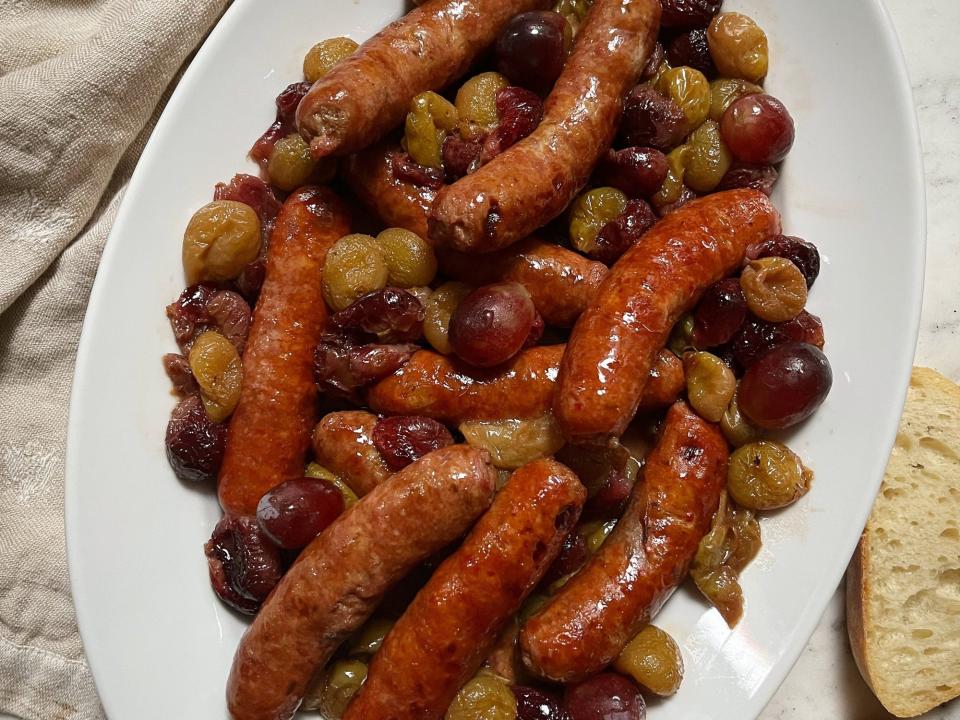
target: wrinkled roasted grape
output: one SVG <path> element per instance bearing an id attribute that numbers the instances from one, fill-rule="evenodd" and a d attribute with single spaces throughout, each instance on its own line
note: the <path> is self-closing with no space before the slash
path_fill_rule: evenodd
<path id="1" fill-rule="evenodd" d="M 462 177 L 475 171 L 480 166 L 480 156 L 482 148 L 482 143 L 478 141 L 466 141 L 457 134 L 450 134 L 445 139 L 441 148 L 444 176 L 447 182 L 453 182 Z"/>
<path id="2" fill-rule="evenodd" d="M 708 352 L 701 351 L 686 354 L 683 359 L 687 388 L 687 393 L 690 404 L 699 415 L 710 422 L 719 422 L 733 397 L 736 387 L 736 379 L 731 369 L 718 357 Z"/>
<path id="3" fill-rule="evenodd" d="M 763 165 L 774 164 L 784 159 L 792 147 L 795 136 L 794 122 L 786 108 L 778 99 L 766 94 L 750 94 L 735 100 L 723 115 L 721 122 L 721 134 L 734 156 L 741 162 Z"/>
<path id="4" fill-rule="evenodd" d="M 455 129 L 459 121 L 458 109 L 442 96 L 432 91 L 427 91 L 419 94 L 413 98 L 405 121 L 403 145 L 413 160 L 422 165 L 434 168 L 441 168 L 440 148 L 447 133 Z"/>
<path id="5" fill-rule="evenodd" d="M 233 344 L 239 354 L 243 353 L 248 336 L 252 318 L 250 307 L 244 298 L 237 293 L 232 291 L 221 290 L 211 296 L 206 305 L 206 311 L 211 321 L 212 326 L 216 329 Z"/>
<path id="6" fill-rule="evenodd" d="M 507 682 L 487 669 L 483 669 L 462 687 L 447 710 L 445 720 L 516 720 L 516 700 Z"/>
<path id="7" fill-rule="evenodd" d="M 420 416 L 395 416 L 382 419 L 375 426 L 372 435 L 373 443 L 391 469 L 397 471 L 430 452 L 453 444 L 453 439 L 448 429 L 441 423 L 431 418 Z"/>
<path id="8" fill-rule="evenodd" d="M 619 674 L 604 672 L 578 683 L 568 684 L 565 688 L 564 703 L 572 720 L 643 720 L 646 716 L 644 701 L 637 686 L 629 679 Z"/>
<path id="9" fill-rule="evenodd" d="M 764 257 L 750 262 L 742 271 L 740 282 L 748 307 L 755 316 L 771 322 L 785 322 L 797 316 L 803 309 L 807 299 L 807 287 L 805 277 L 798 267 L 788 259 L 780 257 Z"/>
<path id="10" fill-rule="evenodd" d="M 521 87 L 510 86 L 498 91 L 496 98 L 496 106 L 500 121 L 487 136 L 483 143 L 480 158 L 480 164 L 487 162 L 531 133 L 541 122 L 543 111 L 543 104 L 539 97 L 531 91 Z"/>
<path id="11" fill-rule="evenodd" d="M 188 283 L 204 281 L 221 282 L 235 279 L 248 263 L 257 258 L 261 243 L 260 219 L 251 207 L 243 203 L 226 200 L 215 200 L 196 211 L 188 224 L 183 236 L 182 260 Z"/>
<path id="12" fill-rule="evenodd" d="M 265 279 L 266 269 L 266 261 L 264 252 L 261 249 L 261 255 L 255 260 L 247 265 L 238 277 L 235 282 L 237 288 L 244 298 L 253 306 L 256 302 Z"/>
<path id="13" fill-rule="evenodd" d="M 696 200 L 699 196 L 693 191 L 685 185 L 681 185 L 678 197 L 673 202 L 662 203 L 656 206 L 657 214 L 662 218 L 674 212 L 693 200 Z"/>
<path id="14" fill-rule="evenodd" d="M 200 388 L 201 399 L 208 415 L 216 422 L 221 422 L 227 419 L 239 401 L 242 372 L 240 357 L 234 345 L 222 335 L 215 331 L 206 331 L 196 338 L 191 348 L 188 358 L 192 372 Z"/>
<path id="15" fill-rule="evenodd" d="M 599 184 L 611 186 L 623 192 L 630 198 L 647 198 L 655 193 L 661 186 L 666 177 L 668 170 L 667 158 L 661 151 L 647 147 L 630 147 L 619 150 L 609 149 L 599 162 L 596 174 Z"/>
<path id="16" fill-rule="evenodd" d="M 500 119 L 497 108 L 497 94 L 511 84 L 504 75 L 494 72 L 485 72 L 470 78 L 461 86 L 456 95 L 455 106 L 459 114 L 459 131 L 462 138 L 469 141 L 482 140 L 488 132 L 494 128 Z"/>
<path id="17" fill-rule="evenodd" d="M 375 654 L 382 644 L 384 639 L 395 623 L 392 619 L 381 616 L 373 616 L 363 626 L 351 639 L 347 644 L 347 652 L 353 656 L 371 656 Z"/>
<path id="18" fill-rule="evenodd" d="M 388 279 L 389 273 L 385 258 L 376 240 L 369 235 L 354 233 L 345 236 L 336 241 L 327 253 L 323 270 L 323 293 L 325 301 L 333 310 L 338 311 L 345 309 L 362 296 L 385 287 Z"/>
<path id="19" fill-rule="evenodd" d="M 537 313 L 528 291 L 517 282 L 503 282 L 480 287 L 473 291 L 460 302 L 450 318 L 449 339 L 453 351 L 466 362 L 478 367 L 491 367 L 507 361 L 521 350 L 534 325 Z"/>
<path id="20" fill-rule="evenodd" d="M 663 209 L 683 199 L 683 192 L 686 187 L 683 182 L 686 169 L 686 159 L 690 149 L 687 145 L 681 145 L 670 152 L 667 157 L 668 163 L 668 173 L 661 188 L 657 191 L 651 199 L 652 204 L 662 216 L 666 214 Z"/>
<path id="21" fill-rule="evenodd" d="M 742 79 L 732 78 L 722 78 L 710 82 L 711 104 L 709 116 L 711 120 L 719 123 L 726 111 L 733 102 L 745 95 L 759 93 L 763 93 L 763 87 Z"/>
<path id="22" fill-rule="evenodd" d="M 257 214 L 261 222 L 261 226 L 274 220 L 280 209 L 281 204 L 271 188 L 260 178 L 252 175 L 240 173 L 234 176 L 228 184 L 218 183 L 215 187 L 214 200 L 229 200 L 243 203 L 250 206 Z"/>
<path id="23" fill-rule="evenodd" d="M 513 692 L 517 701 L 516 714 L 517 720 L 571 720 L 570 717 L 560 704 L 559 700 L 552 695 L 539 689 L 527 686 L 513 686 Z"/>
<path id="24" fill-rule="evenodd" d="M 167 458 L 176 476 L 182 480 L 194 482 L 211 481 L 215 480 L 222 461 L 226 439 L 227 425 L 212 421 L 207 414 L 198 395 L 193 394 L 185 397 L 177 404 L 172 413 L 166 429 L 165 444 Z"/>
<path id="25" fill-rule="evenodd" d="M 497 69 L 515 84 L 542 93 L 548 91 L 562 71 L 565 62 L 569 41 L 569 30 L 565 19 L 555 11 L 533 11 L 518 14 L 509 21 L 496 42 Z"/>
<path id="26" fill-rule="evenodd" d="M 309 146 L 305 140 L 297 133 L 293 133 L 277 141 L 272 149 L 267 166 L 267 171 L 271 184 L 283 191 L 289 192 L 307 183 L 318 166 L 318 162 L 312 157 Z M 323 173 L 324 181 L 328 181 L 332 175 L 333 164 L 326 160 L 320 162 L 324 167 Z"/>
<path id="27" fill-rule="evenodd" d="M 424 166 L 416 162 L 406 152 L 398 152 L 390 155 L 391 171 L 394 177 L 400 181 L 434 189 L 438 189 L 443 186 L 445 177 L 443 169 Z"/>
<path id="28" fill-rule="evenodd" d="M 656 89 L 661 93 L 672 100 L 683 112 L 687 122 L 686 129 L 691 130 L 698 128 L 709 115 L 711 98 L 709 82 L 702 72 L 690 67 L 683 66 L 668 70 L 656 80 Z"/>
<path id="29" fill-rule="evenodd" d="M 624 193 L 614 187 L 600 187 L 583 192 L 574 199 L 569 209 L 569 236 L 571 245 L 581 253 L 589 254 L 597 251 L 597 237 L 600 232 L 609 222 L 613 221 L 626 210 L 628 199 Z"/>
<path id="30" fill-rule="evenodd" d="M 643 236 L 657 221 L 657 217 L 649 203 L 641 199 L 633 199 L 628 201 L 622 213 L 613 220 L 604 225 L 598 234 L 595 241 L 595 249 L 588 253 L 589 257 L 611 265 L 632 246 L 638 242 Z"/>
<path id="31" fill-rule="evenodd" d="M 453 352 L 449 339 L 449 327 L 451 318 L 459 303 L 472 291 L 471 287 L 463 283 L 452 281 L 443 284 L 430 294 L 425 304 L 424 336 L 433 348 L 442 354 L 449 354 Z"/>
<path id="32" fill-rule="evenodd" d="M 504 469 L 514 469 L 533 461 L 551 455 L 564 445 L 563 435 L 552 413 L 546 413 L 538 417 L 523 419 L 465 421 L 458 427 L 468 444 L 489 451 L 494 466 Z"/>
<path id="33" fill-rule="evenodd" d="M 543 585 L 548 585 L 578 570 L 586 563 L 588 556 L 585 539 L 578 528 L 573 528 L 565 537 L 557 556 L 544 575 L 542 581 Z"/>
<path id="34" fill-rule="evenodd" d="M 647 146 L 666 152 L 680 144 L 688 133 L 688 124 L 683 109 L 672 100 L 645 83 L 635 87 L 625 96 L 620 129 L 621 137 L 624 144 L 630 146 Z"/>
<path id="35" fill-rule="evenodd" d="M 706 27 L 721 7 L 722 0 L 661 0 L 662 10 L 661 22 L 663 27 L 668 28 L 685 29 Z"/>
<path id="36" fill-rule="evenodd" d="M 664 63 L 666 52 L 664 46 L 661 42 L 657 42 L 648 58 L 641 74 L 640 80 L 645 81 L 649 80 L 655 76 L 659 67 Z"/>
<path id="37" fill-rule="evenodd" d="M 359 46 L 354 40 L 346 37 L 334 37 L 323 40 L 312 47 L 305 56 L 303 62 L 303 74 L 308 82 L 313 83 L 328 73 L 338 63 L 355 52 Z"/>
<path id="38" fill-rule="evenodd" d="M 358 345 L 345 336 L 334 334 L 325 334 L 321 339 L 315 352 L 314 361 L 314 377 L 321 390 L 352 396 L 355 390 L 389 375 L 404 365 L 419 347 L 413 344 L 393 344 L 389 345 L 371 344 Z"/>
<path id="39" fill-rule="evenodd" d="M 737 447 L 759 440 L 762 436 L 762 431 L 747 420 L 740 411 L 738 398 L 736 392 L 720 421 L 720 427 L 722 432 L 730 445 Z"/>
<path id="40" fill-rule="evenodd" d="M 711 193 L 720 183 L 732 164 L 732 156 L 721 137 L 719 125 L 711 120 L 707 120 L 690 135 L 687 141 L 689 149 L 685 162 L 684 183 L 692 190 L 701 193 Z"/>
<path id="41" fill-rule="evenodd" d="M 730 341 L 742 326 L 747 317 L 747 306 L 738 278 L 729 278 L 716 283 L 707 289 L 693 312 L 694 323 L 692 337 L 695 346 L 702 349 L 722 345 Z"/>
<path id="42" fill-rule="evenodd" d="M 387 344 L 414 342 L 422 336 L 423 331 L 424 309 L 420 302 L 413 294 L 401 289 L 388 287 L 364 295 L 346 308 L 332 315 L 330 321 L 334 326 L 347 330 L 361 331 L 377 338 L 379 342 Z"/>
<path id="43" fill-rule="evenodd" d="M 756 510 L 774 510 L 791 504 L 808 492 L 814 474 L 803 465 L 799 457 L 783 444 L 770 441 L 760 441 L 740 447 L 730 455 L 727 480 L 727 489 L 732 499 L 745 508 Z"/>
<path id="44" fill-rule="evenodd" d="M 684 666 L 680 649 L 675 641 L 669 634 L 653 625 L 647 625 L 627 644 L 613 663 L 613 667 L 618 671 L 633 678 L 640 686 L 659 696 L 673 695 L 678 689 L 683 678 Z"/>
<path id="45" fill-rule="evenodd" d="M 672 41 L 667 49 L 666 56 L 670 64 L 675 67 L 688 66 L 699 71 L 709 78 L 716 75 L 716 68 L 712 58 L 707 40 L 707 31 L 703 28 L 697 28 L 676 36 Z"/>
<path id="46" fill-rule="evenodd" d="M 746 370 L 740 384 L 738 398 L 741 410 L 752 423 L 764 429 L 782 429 L 795 425 L 808 417 L 822 404 L 832 385 L 832 371 L 826 356 L 815 346 L 800 342 L 788 342 L 765 353 Z"/>
<path id="47" fill-rule="evenodd" d="M 791 341 L 808 343 L 822 349 L 824 342 L 823 326 L 819 318 L 804 310 L 793 319 L 783 323 L 772 323 L 755 318 L 749 319 L 734 339 L 731 346 L 733 356 L 740 367 L 747 368 L 770 349 Z"/>
<path id="48" fill-rule="evenodd" d="M 710 22 L 707 35 L 710 51 L 719 73 L 724 77 L 745 79 L 758 84 L 766 76 L 768 68 L 768 42 L 764 31 L 748 16 L 735 12 L 721 13 Z"/>
<path id="49" fill-rule="evenodd" d="M 163 355 L 162 360 L 165 372 L 173 385 L 174 392 L 182 396 L 188 395 L 198 392 L 198 388 L 190 370 L 189 362 L 185 356 L 177 353 L 168 353 Z"/>
<path id="50" fill-rule="evenodd" d="M 323 689 L 318 708 L 328 720 L 339 720 L 342 716 L 353 697 L 365 681 L 367 674 L 367 665 L 359 660 L 348 660 L 342 659 L 333 662 L 323 675 Z"/>
<path id="51" fill-rule="evenodd" d="M 296 130 L 296 110 L 300 102 L 312 86 L 310 82 L 298 82 L 288 86 L 277 96 L 276 101 L 277 112 L 275 121 L 256 142 L 250 152 L 250 156 L 265 169 L 276 142 Z"/>
<path id="52" fill-rule="evenodd" d="M 260 528 L 271 541 L 284 549 L 295 550 L 305 547 L 337 517 L 344 511 L 344 499 L 338 488 L 325 480 L 304 477 L 285 481 L 264 494 L 258 504 L 256 515 Z"/>
<path id="53" fill-rule="evenodd" d="M 187 352 L 196 336 L 209 327 L 210 320 L 206 310 L 207 303 L 217 290 L 216 286 L 209 283 L 198 283 L 189 286 L 183 290 L 176 301 L 167 306 L 166 311 L 167 316 L 170 321 L 176 342 L 182 351 Z"/>
<path id="54" fill-rule="evenodd" d="M 204 547 L 211 583 L 215 592 L 224 603 L 243 613 L 254 614 L 282 577 L 282 563 L 278 550 L 261 532 L 254 517 L 226 515 L 218 522 L 209 540 Z"/>
<path id="55" fill-rule="evenodd" d="M 813 244 L 793 236 L 778 235 L 759 243 L 748 247 L 746 254 L 747 260 L 754 260 L 767 257 L 779 257 L 788 259 L 798 267 L 805 278 L 807 287 L 811 287 L 819 274 L 821 262 L 819 252 Z"/>
<path id="56" fill-rule="evenodd" d="M 752 188 L 770 196 L 779 177 L 778 171 L 772 165 L 755 165 L 740 163 L 734 163 L 719 184 L 717 191 L 745 188 Z"/>

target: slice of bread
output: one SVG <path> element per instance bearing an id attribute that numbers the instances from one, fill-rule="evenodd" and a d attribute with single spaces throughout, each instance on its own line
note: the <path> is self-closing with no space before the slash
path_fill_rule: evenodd
<path id="1" fill-rule="evenodd" d="M 960 387 L 933 370 L 914 368 L 900 427 L 881 489 L 847 574 L 847 624 L 853 654 L 860 671 L 882 704 L 897 717 L 914 717 L 960 695 Z"/>

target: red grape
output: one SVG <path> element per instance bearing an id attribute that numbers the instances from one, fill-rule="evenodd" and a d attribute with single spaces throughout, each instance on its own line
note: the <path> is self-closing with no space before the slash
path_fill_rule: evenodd
<path id="1" fill-rule="evenodd" d="M 731 340 L 746 320 L 748 309 L 738 278 L 730 278 L 718 282 L 707 289 L 693 313 L 694 320 L 693 343 L 699 349 L 719 346 Z"/>
<path id="2" fill-rule="evenodd" d="M 478 367 L 490 367 L 507 361 L 523 347 L 536 322 L 536 310 L 528 291 L 517 282 L 502 282 L 477 288 L 463 299 L 451 317 L 449 328 L 449 340 L 454 352 L 466 362 Z"/>
<path id="3" fill-rule="evenodd" d="M 742 97 L 732 103 L 721 118 L 721 133 L 724 141 L 738 161 L 748 163 L 764 165 L 777 163 L 784 159 L 792 147 L 795 136 L 794 122 L 786 108 L 778 99 L 766 94 L 750 94 Z"/>
<path id="4" fill-rule="evenodd" d="M 605 224 L 598 234 L 596 241 L 596 249 L 588 253 L 591 258 L 602 262 L 610 266 L 632 246 L 638 242 L 643 236 L 657 221 L 657 217 L 649 203 L 641 199 L 633 199 L 628 201 L 624 211 L 615 219 Z"/>
<path id="5" fill-rule="evenodd" d="M 517 703 L 517 720 L 570 720 L 570 716 L 553 696 L 539 689 L 527 686 L 515 686 L 513 690 Z"/>
<path id="6" fill-rule="evenodd" d="M 806 280 L 807 288 L 811 287 L 819 274 L 821 262 L 819 252 L 813 244 L 794 236 L 777 235 L 765 241 L 748 247 L 746 255 L 749 260 L 773 256 L 786 258 L 794 263 L 802 272 Z"/>
<path id="7" fill-rule="evenodd" d="M 688 123 L 683 111 L 677 103 L 661 94 L 648 84 L 641 84 L 636 86 L 625 96 L 624 100 L 620 131 L 623 142 L 629 146 L 648 146 L 664 151 L 670 150 L 681 143 L 688 133 Z"/>
<path id="8" fill-rule="evenodd" d="M 567 50 L 565 39 L 566 21 L 560 14 L 552 11 L 534 11 L 518 14 L 509 21 L 496 42 L 497 69 L 515 84 L 540 92 L 548 91 L 562 71 L 565 62 Z"/>
<path id="9" fill-rule="evenodd" d="M 174 408 L 167 426 L 165 440 L 167 458 L 177 477 L 184 481 L 203 482 L 215 480 L 221 464 L 225 447 L 227 428 L 226 424 L 213 422 L 208 416 L 198 395 L 188 395 Z"/>
<path id="10" fill-rule="evenodd" d="M 575 527 L 565 537 L 561 546 L 559 553 L 542 578 L 543 584 L 548 585 L 565 576 L 578 570 L 585 564 L 588 557 L 585 536 Z"/>
<path id="11" fill-rule="evenodd" d="M 709 78 L 716 77 L 717 71 L 707 41 L 707 29 L 698 28 L 676 36 L 670 44 L 667 53 L 667 59 L 672 67 L 689 66 L 699 71 Z"/>
<path id="12" fill-rule="evenodd" d="M 341 329 L 359 331 L 373 336 L 381 343 L 406 343 L 418 340 L 423 334 L 424 309 L 417 297 L 404 289 L 388 287 L 366 294 L 344 309 L 333 314 L 330 318 L 330 322 Z"/>
<path id="13" fill-rule="evenodd" d="M 204 549 L 207 558 L 209 575 L 213 589 L 221 600 L 238 611 L 253 615 L 279 581 L 283 573 L 280 551 L 262 534 L 254 517 L 226 515 L 218 523 Z"/>
<path id="14" fill-rule="evenodd" d="M 720 9 L 723 0 L 661 0 L 662 10 L 661 24 L 665 28 L 680 28 L 687 29 L 707 26 Z"/>
<path id="15" fill-rule="evenodd" d="M 566 685 L 564 700 L 568 712 L 573 720 L 642 720 L 646 717 L 645 703 L 635 683 L 623 676 L 613 673 L 601 673 L 579 683 Z"/>
<path id="16" fill-rule="evenodd" d="M 790 341 L 802 342 L 810 344 L 822 349 L 824 342 L 823 326 L 819 318 L 804 310 L 796 317 L 783 323 L 773 323 L 756 318 L 749 319 L 731 343 L 730 351 L 740 368 L 747 368 L 769 350 Z"/>
<path id="17" fill-rule="evenodd" d="M 735 163 L 722 179 L 718 186 L 717 191 L 745 188 L 750 188 L 758 190 L 766 195 L 770 196 L 779 177 L 778 171 L 771 165 L 756 165 L 740 163 Z"/>
<path id="18" fill-rule="evenodd" d="M 799 342 L 789 342 L 770 350 L 747 369 L 739 385 L 738 402 L 741 411 L 753 424 L 766 429 L 781 429 L 793 426 L 810 416 L 823 402 L 832 385 L 832 371 L 826 356 L 815 346 Z"/>
<path id="19" fill-rule="evenodd" d="M 375 425 L 372 435 L 374 445 L 392 470 L 397 471 L 428 453 L 443 447 L 453 444 L 452 436 L 446 427 L 435 419 L 421 416 L 395 416 L 382 419 Z"/>
<path id="20" fill-rule="evenodd" d="M 259 502 L 256 515 L 261 531 L 272 541 L 284 549 L 295 550 L 304 547 L 344 511 L 344 497 L 335 485 L 326 480 L 304 477 L 285 481 L 278 485 L 264 495 Z"/>
<path id="21" fill-rule="evenodd" d="M 629 147 L 619 150 L 609 149 L 599 162 L 597 170 L 597 184 L 615 187 L 631 198 L 648 198 L 660 189 L 668 173 L 667 157 L 661 151 L 648 147 Z"/>

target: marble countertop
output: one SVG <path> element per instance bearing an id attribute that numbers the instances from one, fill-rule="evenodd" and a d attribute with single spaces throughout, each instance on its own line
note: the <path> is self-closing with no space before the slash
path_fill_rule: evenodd
<path id="1" fill-rule="evenodd" d="M 919 119 L 925 165 L 928 214 L 928 233 L 926 282 L 916 364 L 934 368 L 960 382 L 960 297 L 957 292 L 957 280 L 960 276 L 960 72 L 960 48 L 956 34 L 960 26 L 960 4 L 953 0 L 884 0 L 899 34 L 910 75 Z M 844 615 L 843 587 L 836 593 L 800 659 L 759 720 L 805 720 L 812 718 L 835 720 L 887 720 L 892 718 L 872 695 L 862 679 L 849 652 Z M 960 699 L 924 715 L 925 720 L 960 720 Z"/>

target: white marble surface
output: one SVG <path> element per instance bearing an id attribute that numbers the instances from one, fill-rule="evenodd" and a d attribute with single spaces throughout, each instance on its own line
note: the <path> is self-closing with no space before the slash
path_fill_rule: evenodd
<path id="1" fill-rule="evenodd" d="M 935 368 L 960 382 L 960 295 L 957 283 L 960 278 L 960 43 L 956 42 L 960 24 L 960 3 L 955 0 L 885 0 L 899 35 L 911 77 L 919 119 L 924 155 L 928 212 L 928 233 L 926 285 L 916 364 Z M 800 660 L 762 715 L 760 720 L 888 720 L 894 716 L 887 714 L 865 685 L 850 655 L 844 618 L 842 586 L 837 592 Z M 924 715 L 925 720 L 960 720 L 960 699 Z M 868 108 L 865 112 L 882 112 L 884 108 Z M 856 82 L 855 78 L 845 78 L 843 82 Z"/>

